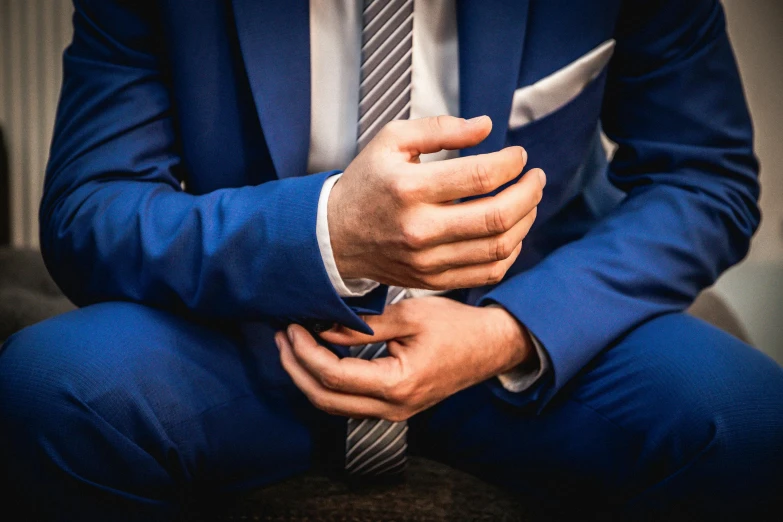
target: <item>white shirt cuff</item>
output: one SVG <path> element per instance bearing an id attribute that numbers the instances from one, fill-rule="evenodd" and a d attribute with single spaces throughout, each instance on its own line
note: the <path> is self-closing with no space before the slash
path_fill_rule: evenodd
<path id="1" fill-rule="evenodd" d="M 338 174 L 328 178 L 323 184 L 318 203 L 317 214 L 316 232 L 320 253 L 328 276 L 334 288 L 340 297 L 359 297 L 368 293 L 380 285 L 376 282 L 369 279 L 353 279 L 343 280 L 337 268 L 331 244 L 328 222 L 328 200 L 332 189 L 342 174 Z"/>

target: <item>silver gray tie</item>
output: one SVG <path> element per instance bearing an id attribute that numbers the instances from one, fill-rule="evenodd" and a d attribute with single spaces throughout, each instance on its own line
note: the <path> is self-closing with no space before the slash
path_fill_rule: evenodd
<path id="1" fill-rule="evenodd" d="M 409 118 L 411 102 L 412 45 L 413 31 L 413 0 L 365 0 L 363 15 L 363 24 L 361 57 L 361 75 L 359 97 L 358 148 L 360 151 L 384 125 L 392 120 Z"/>
<path id="2" fill-rule="evenodd" d="M 349 419 L 347 430 L 345 470 L 352 475 L 387 475 L 401 472 L 405 469 L 407 442 L 406 436 L 408 428 L 406 422 L 394 422 L 378 419 Z M 387 355 L 387 346 L 385 342 L 350 347 L 351 356 L 369 360 Z M 387 299 L 387 305 L 399 302 L 407 296 L 406 289 L 391 286 Z"/>
<path id="3" fill-rule="evenodd" d="M 363 15 L 361 78 L 359 95 L 358 150 L 362 149 L 386 123 L 398 119 L 408 119 L 410 115 L 412 59 L 413 0 L 365 0 Z M 397 474 L 403 471 L 406 463 L 407 435 L 407 422 L 393 422 L 377 419 L 348 419 L 345 468 L 348 473 L 360 476 Z M 368 360 L 387 355 L 385 342 L 351 347 L 351 355 Z M 404 288 L 390 287 L 386 304 L 394 303 L 406 297 L 407 293 Z"/>

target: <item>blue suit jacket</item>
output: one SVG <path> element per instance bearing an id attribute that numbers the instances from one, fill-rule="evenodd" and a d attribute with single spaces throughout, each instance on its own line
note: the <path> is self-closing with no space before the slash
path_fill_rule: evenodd
<path id="1" fill-rule="evenodd" d="M 317 201 L 326 173 L 305 176 L 310 128 L 309 32 L 308 1 L 214 0 L 75 0 L 75 39 L 64 55 L 65 75 L 40 216 L 42 249 L 50 271 L 68 296 L 79 305 L 109 300 L 129 300 L 204 316 L 238 320 L 333 321 L 366 330 L 357 314 L 381 311 L 384 289 L 360 299 L 344 300 L 335 293 L 322 264 L 315 231 Z M 554 372 L 549 380 L 530 392 L 514 395 L 491 383 L 497 395 L 519 404 L 535 400 L 543 404 L 598 352 L 648 318 L 683 308 L 726 268 L 743 257 L 759 220 L 757 166 L 752 150 L 752 131 L 719 1 L 523 0 L 458 1 L 461 116 L 490 115 L 495 125 L 487 140 L 464 154 L 493 151 L 512 143 L 528 149 L 529 165 L 545 168 L 549 181 L 538 219 L 519 260 L 500 285 L 463 292 L 468 303 L 499 302 L 535 333 L 549 352 Z M 547 117 L 510 132 L 507 126 L 513 91 L 552 73 L 612 37 L 618 42 L 611 65 L 574 100 Z M 607 167 L 596 138 L 600 125 L 620 148 Z M 611 196 L 610 183 L 624 193 L 621 202 Z"/>

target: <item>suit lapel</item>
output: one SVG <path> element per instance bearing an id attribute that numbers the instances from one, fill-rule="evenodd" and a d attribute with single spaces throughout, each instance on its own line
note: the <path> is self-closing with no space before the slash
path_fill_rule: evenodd
<path id="1" fill-rule="evenodd" d="M 291 177 L 306 174 L 310 134 L 310 109 L 311 105 L 309 7 L 308 0 L 289 0 L 278 2 L 269 2 L 257 0 L 233 0 L 234 12 L 240 46 L 255 104 L 272 160 L 279 178 Z"/>
<path id="2" fill-rule="evenodd" d="M 494 126 L 489 137 L 478 146 L 461 151 L 463 155 L 491 152 L 503 147 L 507 130 L 513 92 L 516 87 L 526 34 L 529 4 L 530 0 L 495 0 L 484 2 L 469 0 L 457 0 L 457 15 L 459 42 L 460 98 L 460 116 L 467 118 L 482 115 L 491 116 Z"/>
<path id="3" fill-rule="evenodd" d="M 288 0 L 284 2 L 266 2 L 255 0 L 233 0 L 238 37 L 254 100 L 276 171 L 281 178 L 301 175 L 306 172 L 310 132 L 310 65 L 309 6 L 307 0 Z M 493 119 L 493 130 L 489 137 L 478 146 L 462 151 L 465 155 L 499 150 L 504 144 L 513 93 L 516 86 L 526 33 L 529 0 L 495 0 L 488 2 L 457 0 L 460 67 L 460 112 L 463 118 L 486 114 Z"/>

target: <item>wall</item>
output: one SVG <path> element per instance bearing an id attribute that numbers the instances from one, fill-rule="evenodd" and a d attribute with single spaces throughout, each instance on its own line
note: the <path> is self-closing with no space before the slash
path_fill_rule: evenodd
<path id="1" fill-rule="evenodd" d="M 729 34 L 734 46 L 756 132 L 756 150 L 761 163 L 761 205 L 763 216 L 761 227 L 754 238 L 750 252 L 746 260 L 726 273 L 716 285 L 716 290 L 723 295 L 742 320 L 754 344 L 783 364 L 783 94 L 783 0 L 723 0 L 727 15 Z"/>
<path id="2" fill-rule="evenodd" d="M 38 247 L 37 211 L 41 195 L 45 167 L 61 80 L 61 53 L 70 40 L 72 31 L 71 20 L 72 5 L 70 0 L 0 0 L 0 123 L 5 131 L 10 163 L 10 193 L 11 243 L 17 246 Z"/>

